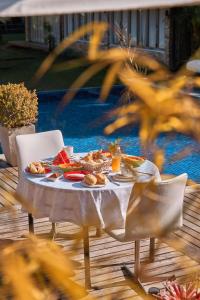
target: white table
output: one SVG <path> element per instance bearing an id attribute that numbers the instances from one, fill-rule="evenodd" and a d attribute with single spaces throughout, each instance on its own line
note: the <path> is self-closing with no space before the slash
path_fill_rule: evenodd
<path id="1" fill-rule="evenodd" d="M 31 203 L 35 212 L 34 217 L 37 218 L 48 217 L 51 222 L 62 222 L 64 221 L 71 222 L 80 226 L 96 226 L 96 227 L 117 229 L 124 228 L 125 224 L 125 218 L 130 194 L 133 187 L 133 182 L 121 182 L 119 187 L 114 184 L 115 183 L 109 182 L 106 186 L 99 188 L 87 188 L 82 186 L 80 182 L 73 182 L 60 179 L 55 182 L 47 181 L 45 177 L 36 177 L 24 173 L 19 183 L 17 190 L 21 195 Z M 140 171 L 147 172 L 154 174 L 157 180 L 160 180 L 160 175 L 156 166 L 150 161 L 146 160 L 139 168 Z M 146 175 L 142 175 L 141 180 L 147 179 Z"/>
<path id="2" fill-rule="evenodd" d="M 111 182 L 109 182 L 106 186 L 99 188 L 87 188 L 82 186 L 80 182 L 73 182 L 60 179 L 54 182 L 47 181 L 44 177 L 38 177 L 32 176 L 26 173 L 23 173 L 19 180 L 17 191 L 23 198 L 30 202 L 35 212 L 34 217 L 38 218 L 47 216 L 52 223 L 65 221 L 74 223 L 82 227 L 83 231 L 84 258 L 85 266 L 85 284 L 86 288 L 91 288 L 90 266 L 89 243 L 89 239 L 88 226 L 94 226 L 104 228 L 120 229 L 125 227 L 125 220 L 129 199 L 133 186 L 133 182 L 125 183 L 120 183 L 120 187 Z M 141 171 L 153 174 L 157 180 L 160 180 L 160 174 L 158 168 L 151 162 L 147 160 L 138 168 Z M 145 175 L 142 175 L 141 180 L 146 180 Z"/>

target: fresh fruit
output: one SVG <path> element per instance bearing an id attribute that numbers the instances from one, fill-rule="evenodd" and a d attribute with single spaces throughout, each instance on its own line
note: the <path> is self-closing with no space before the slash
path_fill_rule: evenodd
<path id="1" fill-rule="evenodd" d="M 71 163 L 59 164 L 58 166 L 63 172 L 74 171 L 82 170 L 83 168 L 83 166 L 78 162 L 73 162 Z"/>
<path id="2" fill-rule="evenodd" d="M 145 158 L 144 157 L 136 156 L 128 156 L 124 155 L 122 158 L 122 161 L 126 164 L 130 166 L 135 168 L 140 166 L 145 160 Z"/>
<path id="3" fill-rule="evenodd" d="M 53 161 L 53 165 L 57 165 L 66 163 L 70 163 L 70 161 L 67 154 L 64 150 L 61 150 L 56 156 Z"/>

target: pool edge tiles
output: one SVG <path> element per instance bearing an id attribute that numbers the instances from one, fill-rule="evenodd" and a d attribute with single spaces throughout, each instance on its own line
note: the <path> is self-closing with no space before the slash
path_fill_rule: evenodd
<path id="1" fill-rule="evenodd" d="M 94 96 L 98 101 L 102 100 L 99 98 L 101 89 L 101 87 L 84 87 L 80 89 L 72 89 L 74 90 L 66 89 L 57 90 L 43 91 L 38 91 L 37 93 L 39 101 L 39 102 L 42 101 L 43 102 L 55 100 L 55 101 L 60 100 L 62 99 L 65 94 L 69 91 L 75 91 L 76 93 L 76 95 L 74 99 L 71 100 L 82 99 L 94 100 Z M 117 96 L 119 98 L 120 95 L 124 89 L 124 86 L 122 85 L 114 85 L 112 89 L 111 90 L 110 94 Z M 110 98 L 108 95 L 108 100 L 109 102 Z"/>

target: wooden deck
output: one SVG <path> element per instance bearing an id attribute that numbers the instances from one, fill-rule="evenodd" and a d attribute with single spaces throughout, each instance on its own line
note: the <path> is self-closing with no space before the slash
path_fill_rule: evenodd
<path id="1" fill-rule="evenodd" d="M 200 272 L 200 268 L 199 264 L 200 260 L 200 194 L 191 190 L 186 193 L 184 201 L 184 227 L 176 233 L 176 239 L 184 244 L 186 248 L 186 254 L 176 250 L 170 244 L 170 240 L 165 243 L 157 243 L 155 262 L 145 265 L 151 276 L 170 276 L 174 274 L 179 280 L 183 281 L 188 280 L 188 276 Z M 134 261 L 134 248 L 133 243 L 127 243 L 123 244 L 116 241 L 104 234 L 99 238 L 95 237 L 94 230 L 91 230 L 90 237 L 91 265 L 92 284 L 99 287 L 99 290 L 91 290 L 90 292 L 94 297 L 106 299 L 110 296 L 114 297 L 118 293 L 118 299 L 138 298 L 137 294 L 132 290 L 128 282 L 124 280 L 120 267 L 124 262 L 132 269 Z M 9 191 L 14 191 L 18 182 L 17 168 L 6 167 L 0 164 L 0 205 L 2 209 L 0 213 L 0 231 L 1 239 L 9 238 L 15 240 L 19 239 L 22 234 L 26 234 L 28 230 L 27 214 L 21 212 L 20 208 L 16 206 L 16 213 L 13 217 L 8 211 L 3 209 L 7 204 L 12 202 L 9 196 Z M 76 270 L 75 279 L 79 282 L 84 282 L 83 256 L 82 249 L 82 245 L 79 245 L 74 259 L 82 264 Z M 35 229 L 36 233 L 44 233 L 50 231 L 51 225 L 47 219 L 39 219 L 35 221 Z M 69 223 L 59 223 L 58 228 L 59 234 L 63 233 L 73 233 L 79 228 Z M 141 253 L 142 261 L 148 260 L 149 240 L 142 241 Z M 58 235 L 56 242 L 63 245 L 65 249 L 70 251 L 73 241 L 62 237 Z M 148 289 L 151 286 L 160 286 L 161 282 L 146 282 L 144 286 Z"/>

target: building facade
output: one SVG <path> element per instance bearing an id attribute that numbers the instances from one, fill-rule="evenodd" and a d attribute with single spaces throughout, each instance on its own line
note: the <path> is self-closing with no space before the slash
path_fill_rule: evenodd
<path id="1" fill-rule="evenodd" d="M 156 57 L 167 65 L 173 68 L 174 37 L 175 35 L 173 26 L 174 20 L 173 18 L 174 14 L 172 9 L 153 9 L 149 10 L 137 10 L 129 11 L 107 12 L 83 13 L 78 14 L 60 15 L 62 16 L 32 17 L 26 18 L 26 41 L 39 45 L 49 47 L 49 36 L 53 41 L 54 45 L 58 44 L 61 40 L 69 35 L 82 25 L 95 21 L 106 21 L 109 25 L 108 32 L 104 39 L 104 43 L 105 47 L 112 47 L 118 45 L 119 41 L 115 31 L 116 28 L 121 28 L 131 39 L 131 46 L 143 49 Z M 87 35 L 76 43 L 83 48 L 88 43 L 89 37 Z"/>

